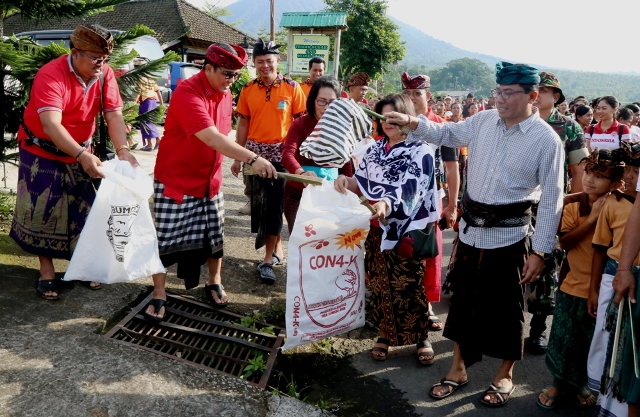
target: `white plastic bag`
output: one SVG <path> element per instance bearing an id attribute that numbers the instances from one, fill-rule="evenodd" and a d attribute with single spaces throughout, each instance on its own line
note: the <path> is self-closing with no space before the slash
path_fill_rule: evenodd
<path id="1" fill-rule="evenodd" d="M 101 172 L 106 176 L 102 181 L 84 227 L 82 231 L 68 267 L 63 279 L 67 281 L 78 280 L 106 283 L 127 282 L 153 275 L 166 272 L 159 257 L 157 237 L 148 202 L 153 192 L 152 178 L 139 167 L 133 168 L 128 161 L 111 160 L 102 164 Z"/>
<path id="2" fill-rule="evenodd" d="M 288 246 L 286 327 L 287 337 L 283 349 L 289 349 L 302 344 L 309 343 L 337 334 L 344 333 L 364 325 L 365 317 L 364 294 L 364 245 L 369 229 L 370 212 L 360 204 L 357 196 L 350 192 L 346 195 L 337 192 L 331 183 L 325 180 L 322 186 L 309 186 L 304 189 L 292 234 Z"/>

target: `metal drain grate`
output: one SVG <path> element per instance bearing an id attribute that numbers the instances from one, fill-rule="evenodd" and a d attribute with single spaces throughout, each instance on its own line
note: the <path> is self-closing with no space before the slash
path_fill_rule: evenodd
<path id="1" fill-rule="evenodd" d="M 151 300 L 152 294 L 147 297 L 104 336 L 125 344 L 211 371 L 237 377 L 242 376 L 249 361 L 263 356 L 266 367 L 262 372 L 257 371 L 244 379 L 261 388 L 265 388 L 276 359 L 278 351 L 284 340 L 282 329 L 274 328 L 274 335 L 240 326 L 242 316 L 227 311 L 214 309 L 208 305 L 168 293 L 164 321 L 157 323 L 146 320 L 142 314 Z"/>

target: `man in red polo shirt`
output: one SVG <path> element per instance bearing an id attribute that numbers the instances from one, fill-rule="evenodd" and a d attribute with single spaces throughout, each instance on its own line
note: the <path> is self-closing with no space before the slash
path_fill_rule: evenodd
<path id="1" fill-rule="evenodd" d="M 185 280 L 186 289 L 195 287 L 199 284 L 200 266 L 207 262 L 209 270 L 209 279 L 205 289 L 205 295 L 214 307 L 224 308 L 228 300 L 221 282 L 221 269 L 223 250 L 224 197 L 221 190 L 222 174 L 221 166 L 223 155 L 245 162 L 269 179 L 277 176 L 273 165 L 255 153 L 240 146 L 226 136 L 231 131 L 232 101 L 230 87 L 240 74 L 239 70 L 246 64 L 246 51 L 241 46 L 216 43 L 207 48 L 203 69 L 197 75 L 181 83 L 172 96 L 171 105 L 166 117 L 164 134 L 154 170 L 154 209 L 160 256 L 165 267 L 178 263 L 177 276 Z M 166 274 L 157 274 L 153 276 L 154 286 L 153 298 L 144 315 L 152 321 L 160 321 L 164 318 L 166 297 L 165 290 Z"/>
<path id="2" fill-rule="evenodd" d="M 438 185 L 440 205 L 445 194 L 441 184 L 441 177 L 446 171 L 446 182 L 448 189 L 448 205 L 442 210 L 441 217 L 446 219 L 447 228 L 452 227 L 456 219 L 459 184 L 458 156 L 456 149 L 443 146 L 430 145 L 435 149 L 435 173 Z M 424 114 L 429 120 L 439 123 L 445 123 L 444 119 L 435 114 L 427 104 L 431 97 L 429 76 L 421 74 L 412 77 L 405 71 L 400 78 L 403 89 L 402 93 L 409 96 L 414 106 L 416 114 Z M 439 251 L 439 255 L 434 258 L 426 258 L 425 263 L 425 289 L 429 302 L 429 328 L 433 331 L 438 331 L 443 329 L 441 320 L 437 317 L 431 308 L 431 301 L 436 302 L 440 301 L 440 294 L 442 259 L 442 230 L 436 228 Z"/>
<path id="3" fill-rule="evenodd" d="M 122 112 L 122 102 L 114 73 L 107 63 L 113 48 L 113 37 L 109 31 L 97 25 L 78 25 L 70 37 L 70 53 L 53 60 L 42 67 L 36 74 L 18 137 L 20 164 L 17 189 L 18 193 L 10 235 L 24 251 L 38 255 L 40 266 L 40 275 L 37 291 L 45 300 L 58 300 L 60 291 L 55 280 L 53 258 L 70 259 L 95 197 L 95 190 L 90 179 L 102 176 L 97 168 L 101 165 L 100 159 L 93 155 L 88 148 L 95 128 L 95 119 L 102 109 L 118 158 L 137 165 L 136 159 L 129 151 L 126 140 L 126 130 Z M 92 282 L 87 284 L 92 289 L 99 289 L 101 284 Z M 104 87 L 101 94 L 100 73 L 104 73 Z"/>

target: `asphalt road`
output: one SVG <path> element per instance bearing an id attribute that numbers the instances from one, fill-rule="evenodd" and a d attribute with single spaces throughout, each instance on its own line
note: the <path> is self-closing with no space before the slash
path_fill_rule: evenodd
<path id="1" fill-rule="evenodd" d="M 525 353 L 524 359 L 516 364 L 514 371 L 514 381 L 517 387 L 507 405 L 501 408 L 488 408 L 479 402 L 482 394 L 492 381 L 501 361 L 493 358 L 485 357 L 482 362 L 468 369 L 469 383 L 448 398 L 436 402 L 428 396 L 428 389 L 446 375 L 452 363 L 453 351 L 453 342 L 443 338 L 441 332 L 430 333 L 429 337 L 436 353 L 436 360 L 434 364 L 426 367 L 419 364 L 416 358 L 414 346 L 393 349 L 385 362 L 376 362 L 371 359 L 368 351 L 352 356 L 353 366 L 365 376 L 372 376 L 387 381 L 390 386 L 404 392 L 404 399 L 415 408 L 415 416 L 462 416 L 466 417 L 487 416 L 512 416 L 523 417 L 553 415 L 570 417 L 596 416 L 598 411 L 580 409 L 569 401 L 560 405 L 553 411 L 544 410 L 536 405 L 536 399 L 539 392 L 551 384 L 552 378 L 545 365 L 544 356 L 536 356 Z M 444 322 L 450 303 L 450 295 L 443 295 L 440 303 L 433 304 L 434 310 Z M 454 233 L 450 230 L 444 232 L 444 254 L 450 255 Z M 500 326 L 499 320 L 487 316 L 486 327 Z M 445 256 L 443 260 L 443 281 L 450 256 Z M 525 313 L 527 328 L 525 334 L 528 335 L 528 323 L 532 315 Z M 547 321 L 550 330 L 551 316 Z M 398 417 L 407 415 L 405 410 Z"/>

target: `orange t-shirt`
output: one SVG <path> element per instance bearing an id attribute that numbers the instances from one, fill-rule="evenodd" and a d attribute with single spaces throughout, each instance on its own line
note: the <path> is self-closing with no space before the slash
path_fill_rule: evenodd
<path id="1" fill-rule="evenodd" d="M 567 251 L 566 258 L 569 266 L 569 270 L 560 288 L 565 293 L 577 297 L 584 298 L 588 298 L 590 285 L 591 273 L 591 263 L 594 250 L 592 245 L 592 241 L 596 228 L 595 223 L 583 237 L 577 245 Z M 591 211 L 588 200 L 588 195 L 583 192 L 572 194 L 565 196 L 564 205 L 558 234 L 563 235 L 575 229 L 587 219 Z"/>
<path id="2" fill-rule="evenodd" d="M 279 74 L 277 80 L 269 87 L 265 86 L 258 78 L 247 83 L 241 91 L 238 101 L 236 112 L 239 116 L 250 120 L 247 137 L 251 141 L 267 144 L 274 144 L 283 142 L 290 126 L 294 119 L 306 111 L 306 98 L 298 83 Z"/>
<path id="3" fill-rule="evenodd" d="M 307 97 L 308 98 L 313 83 L 308 83 L 308 80 L 305 80 L 305 82 L 301 83 L 300 86 L 305 96 L 305 101 Z"/>
<path id="4" fill-rule="evenodd" d="M 614 191 L 606 200 L 598 219 L 595 233 L 593 237 L 593 247 L 597 246 L 607 248 L 607 255 L 616 261 L 620 261 L 624 228 L 632 208 L 635 199 L 618 191 Z M 633 264 L 640 265 L 640 254 L 634 260 Z"/>

